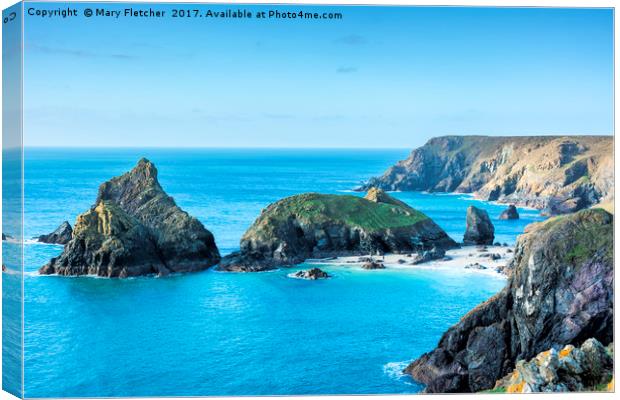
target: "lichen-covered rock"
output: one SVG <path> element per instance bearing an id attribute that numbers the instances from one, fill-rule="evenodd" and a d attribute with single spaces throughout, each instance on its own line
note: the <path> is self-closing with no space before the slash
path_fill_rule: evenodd
<path id="1" fill-rule="evenodd" d="M 502 212 L 499 217 L 500 220 L 514 220 L 519 219 L 519 215 L 517 210 L 515 206 L 513 205 L 509 205 L 508 208 L 503 211 Z"/>
<path id="2" fill-rule="evenodd" d="M 578 345 L 592 337 L 605 344 L 611 343 L 613 334 L 613 216 L 602 209 L 589 209 L 528 226 L 525 233 L 519 236 L 514 257 L 510 264 L 511 274 L 506 287 L 499 293 L 472 310 L 442 336 L 436 349 L 423 355 L 404 370 L 418 381 L 426 384 L 428 392 L 449 392 L 454 390 L 472 392 L 491 389 L 496 381 L 514 369 L 517 361 L 530 359 L 540 352 L 553 348 L 563 348 L 566 344 Z"/>
<path id="3" fill-rule="evenodd" d="M 318 268 L 311 268 L 313 269 L 305 270 L 300 270 L 293 274 L 293 277 L 300 279 L 313 280 L 322 279 L 326 279 L 330 277 L 327 273 L 322 270 Z"/>
<path id="4" fill-rule="evenodd" d="M 553 348 L 540 353 L 530 361 L 520 360 L 516 363 L 515 370 L 496 382 L 493 390 L 497 392 L 518 393 L 581 391 L 587 390 L 606 391 L 609 384 L 612 384 L 613 360 L 610 350 L 606 349 L 598 340 L 592 338 L 587 340 L 579 347 L 568 345 L 560 349 Z"/>
<path id="5" fill-rule="evenodd" d="M 611 202 L 613 198 L 613 136 L 531 136 L 509 137 L 487 136 L 445 136 L 431 139 L 423 146 L 412 151 L 409 157 L 388 169 L 382 176 L 370 179 L 360 190 L 376 187 L 385 190 L 474 193 L 478 198 L 540 209 L 549 214 L 569 213 L 603 202 Z"/>
<path id="6" fill-rule="evenodd" d="M 493 244 L 494 236 L 494 227 L 486 211 L 470 205 L 467 210 L 466 221 L 466 231 L 464 235 L 463 243 L 469 245 L 488 245 Z"/>
<path id="7" fill-rule="evenodd" d="M 63 245 L 67 243 L 71 240 L 73 231 L 68 221 L 64 221 L 58 228 L 51 233 L 46 235 L 42 235 L 37 238 L 39 242 L 51 244 L 61 244 Z"/>
<path id="8" fill-rule="evenodd" d="M 269 205 L 241 238 L 240 251 L 224 258 L 217 268 L 221 270 L 250 272 L 266 270 L 299 263 L 308 258 L 317 258 L 392 253 L 403 253 L 434 248 L 449 248 L 458 246 L 438 225 L 422 213 L 384 193 L 372 200 L 349 195 L 330 195 L 310 193 L 289 197 Z"/>
<path id="9" fill-rule="evenodd" d="M 171 272 L 187 272 L 203 270 L 217 263 L 220 258 L 213 236 L 198 220 L 190 216 L 176 205 L 173 199 L 164 192 L 157 179 L 157 170 L 150 161 L 142 158 L 134 169 L 101 185 L 95 205 L 77 218 L 72 237 L 59 257 L 54 258 L 38 271 L 42 274 L 79 275 L 95 275 L 107 277 L 124 277 L 151 274 L 165 275 Z"/>

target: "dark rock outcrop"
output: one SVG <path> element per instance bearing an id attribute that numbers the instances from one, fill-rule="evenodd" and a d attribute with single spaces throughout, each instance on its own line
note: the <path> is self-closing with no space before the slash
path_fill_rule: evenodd
<path id="1" fill-rule="evenodd" d="M 613 216 L 602 209 L 589 209 L 529 226 L 524 234 L 519 236 L 514 257 L 511 263 L 511 274 L 506 287 L 499 293 L 472 310 L 442 336 L 436 349 L 423 355 L 404 370 L 416 380 L 425 384 L 427 392 L 452 392 L 459 391 L 474 392 L 493 388 L 496 381 L 514 369 L 517 361 L 530 359 L 540 352 L 553 348 L 559 349 L 568 344 L 579 345 L 589 338 L 594 338 L 605 344 L 611 343 L 613 334 Z"/>
<path id="2" fill-rule="evenodd" d="M 152 274 L 165 275 L 172 272 L 187 272 L 203 270 L 217 263 L 220 258 L 213 236 L 198 220 L 190 216 L 176 205 L 173 199 L 164 192 L 157 179 L 157 168 L 149 161 L 142 158 L 134 169 L 101 185 L 95 205 L 77 218 L 72 237 L 59 257 L 54 258 L 38 271 L 42 274 L 78 275 L 95 275 L 107 277 L 123 277 Z"/>
<path id="3" fill-rule="evenodd" d="M 509 205 L 508 208 L 503 211 L 502 212 L 499 217 L 500 220 L 515 220 L 519 219 L 519 215 L 517 210 L 515 206 L 513 205 Z"/>
<path id="4" fill-rule="evenodd" d="M 392 253 L 406 253 L 435 247 L 440 248 L 451 248 L 457 245 L 443 230 L 424 214 L 416 210 L 384 193 L 374 201 L 350 195 L 328 195 L 311 193 L 289 197 L 269 205 L 242 237 L 240 244 L 240 252 L 234 253 L 224 258 L 217 268 L 221 270 L 250 272 L 266 270 L 299 263 L 309 258 L 323 258 L 337 256 L 347 256 Z"/>
<path id="5" fill-rule="evenodd" d="M 446 253 L 444 249 L 434 247 L 433 249 L 429 250 L 425 250 L 420 252 L 415 256 L 411 262 L 412 265 L 416 265 L 428 262 L 434 260 L 443 259 Z"/>
<path id="6" fill-rule="evenodd" d="M 362 269 L 371 270 L 381 269 L 385 269 L 385 267 L 383 263 L 379 261 L 373 260 L 365 262 L 361 265 Z"/>
<path id="7" fill-rule="evenodd" d="M 46 235 L 42 235 L 37 238 L 39 242 L 51 244 L 61 244 L 63 245 L 67 243 L 71 240 L 73 231 L 68 221 L 64 221 L 58 228 L 51 233 Z"/>
<path id="8" fill-rule="evenodd" d="M 470 205 L 467 210 L 466 223 L 466 231 L 464 235 L 463 243 L 469 245 L 488 245 L 493 244 L 494 236 L 494 227 L 486 211 Z"/>
<path id="9" fill-rule="evenodd" d="M 327 273 L 322 270 L 318 268 L 311 268 L 313 269 L 305 270 L 301 270 L 293 274 L 295 278 L 310 280 L 325 279 L 330 277 Z"/>
<path id="10" fill-rule="evenodd" d="M 548 214 L 570 213 L 599 203 L 613 201 L 613 136 L 533 136 L 507 137 L 485 136 L 446 136 L 431 139 L 423 146 L 412 151 L 409 157 L 388 169 L 382 176 L 370 179 L 360 190 L 367 190 L 372 187 L 388 190 L 472 193 L 481 199 L 532 207 L 543 210 Z"/>
<path id="11" fill-rule="evenodd" d="M 468 264 L 463 268 L 467 269 L 473 269 L 484 270 L 488 269 L 488 267 L 479 263 L 475 262 L 477 263 L 472 263 Z"/>

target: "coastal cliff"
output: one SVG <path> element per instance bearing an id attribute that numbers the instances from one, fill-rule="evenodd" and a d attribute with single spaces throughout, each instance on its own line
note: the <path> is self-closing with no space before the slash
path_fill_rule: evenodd
<path id="1" fill-rule="evenodd" d="M 595 204 L 613 199 L 613 136 L 538 136 L 504 137 L 482 136 L 445 136 L 431 139 L 423 146 L 412 151 L 409 157 L 388 169 L 382 176 L 370 179 L 360 190 L 376 187 L 390 191 L 416 191 L 473 193 L 480 199 L 536 208 L 549 215 L 567 213 L 590 207 Z"/>
<path id="2" fill-rule="evenodd" d="M 165 193 L 158 181 L 156 168 L 149 160 L 141 159 L 133 170 L 100 185 L 96 202 L 89 210 L 78 217 L 73 230 L 73 235 L 60 256 L 53 259 L 38 271 L 42 274 L 77 275 L 95 275 L 107 277 L 123 277 L 152 274 L 164 275 L 174 272 L 187 272 L 203 270 L 219 262 L 220 256 L 212 234 L 197 220 L 178 207 L 172 198 Z"/>
<path id="3" fill-rule="evenodd" d="M 509 267 L 512 273 L 506 286 L 501 292 L 472 310 L 442 336 L 436 349 L 421 356 L 404 370 L 416 380 L 425 384 L 427 392 L 475 392 L 493 388 L 497 381 L 513 370 L 517 361 L 529 359 L 551 348 L 560 349 L 569 344 L 579 346 L 587 339 L 594 338 L 606 345 L 612 341 L 613 331 L 613 216 L 602 209 L 588 209 L 570 215 L 560 216 L 529 226 L 518 239 L 514 257 Z"/>
<path id="4" fill-rule="evenodd" d="M 250 272 L 273 269 L 279 266 L 297 264 L 309 258 L 320 258 L 349 255 L 367 255 L 371 253 L 398 253 L 437 248 L 449 248 L 458 246 L 441 228 L 425 215 L 381 191 L 371 190 L 366 198 L 347 195 L 335 195 L 308 193 L 285 198 L 268 206 L 243 236 L 240 243 L 240 252 L 225 257 L 217 268 L 221 270 Z"/>

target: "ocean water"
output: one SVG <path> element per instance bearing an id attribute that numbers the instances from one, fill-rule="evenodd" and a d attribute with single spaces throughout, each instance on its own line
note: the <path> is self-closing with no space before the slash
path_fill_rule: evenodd
<path id="1" fill-rule="evenodd" d="M 473 272 L 418 269 L 391 269 L 367 272 L 355 267 L 326 266 L 333 279 L 312 282 L 287 278 L 290 269 L 248 275 L 210 271 L 159 278 L 106 279 L 89 277 L 73 278 L 37 275 L 35 270 L 62 251 L 62 246 L 28 243 L 25 248 L 24 308 L 25 322 L 25 396 L 30 397 L 197 395 L 242 395 L 416 393 L 423 387 L 400 373 L 406 363 L 434 347 L 443 332 L 466 312 L 504 287 L 505 279 Z M 240 236 L 266 205 L 280 198 L 303 192 L 346 193 L 366 179 L 379 173 L 408 154 L 407 150 L 375 150 L 103 149 L 26 149 L 24 237 L 29 238 L 54 230 L 64 219 L 72 222 L 95 201 L 98 184 L 131 168 L 144 155 L 157 165 L 162 186 L 180 205 L 213 232 L 222 255 L 237 249 Z M 397 197 L 430 216 L 459 242 L 465 229 L 465 210 L 471 203 L 488 210 L 494 222 L 498 241 L 512 243 L 527 224 L 541 219 L 536 211 L 520 209 L 521 221 L 497 221 L 497 217 L 505 206 L 477 201 L 466 195 L 394 193 Z M 12 245 L 4 241 L 5 254 Z"/>

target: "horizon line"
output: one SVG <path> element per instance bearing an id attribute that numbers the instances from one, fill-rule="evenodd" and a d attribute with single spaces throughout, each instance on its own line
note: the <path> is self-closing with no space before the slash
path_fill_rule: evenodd
<path id="1" fill-rule="evenodd" d="M 418 148 L 423 146 L 431 139 L 443 137 L 487 137 L 491 138 L 542 137 L 563 137 L 567 136 L 582 137 L 611 137 L 615 139 L 615 133 L 601 134 L 592 134 L 576 133 L 560 134 L 555 133 L 551 134 L 524 134 L 500 135 L 478 134 L 445 134 L 433 136 L 426 139 L 423 145 L 399 146 L 353 146 L 349 147 L 341 146 L 210 146 L 206 145 L 192 146 L 101 146 L 79 145 L 23 145 L 20 147 L 7 147 L 2 150 L 21 149 L 184 149 L 253 149 L 257 150 L 266 149 L 280 149 L 284 150 L 289 149 L 299 150 L 303 149 L 314 150 L 401 150 Z"/>

